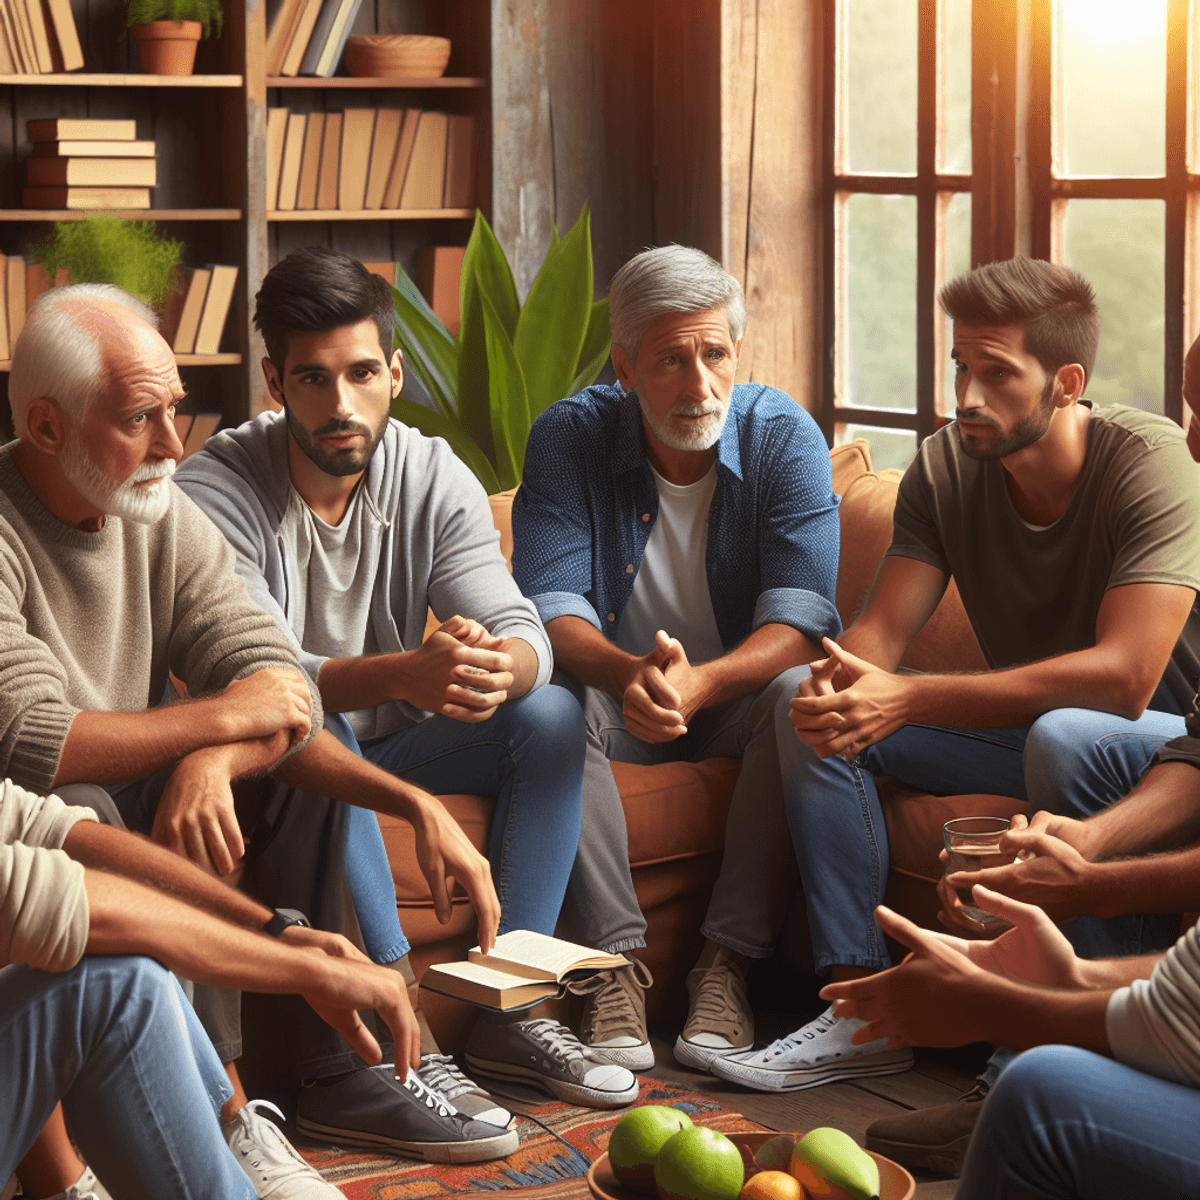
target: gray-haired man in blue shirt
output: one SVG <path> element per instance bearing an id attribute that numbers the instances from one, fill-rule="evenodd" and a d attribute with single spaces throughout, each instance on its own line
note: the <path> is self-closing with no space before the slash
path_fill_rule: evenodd
<path id="1" fill-rule="evenodd" d="M 714 1057 L 751 1046 L 755 1035 L 744 983 L 749 959 L 770 956 L 798 879 L 785 819 L 776 745 L 775 711 L 821 652 L 821 638 L 841 628 L 834 604 L 839 532 L 828 453 L 815 423 L 793 399 L 770 387 L 734 384 L 746 315 L 742 289 L 735 279 L 699 250 L 673 245 L 642 252 L 619 270 L 611 283 L 612 360 L 622 387 L 598 386 L 552 405 L 533 426 L 526 453 L 523 484 L 514 503 L 514 575 L 547 626 L 562 684 L 573 688 L 584 706 L 589 742 L 584 791 L 584 830 L 562 913 L 573 937 L 616 953 L 645 947 L 646 926 L 631 881 L 625 820 L 608 760 L 649 763 L 727 756 L 743 760 L 729 815 L 722 869 L 704 924 L 706 948 L 689 979 L 690 1017 L 674 1049 L 677 1059 L 704 1070 Z M 610 973 L 589 999 L 580 1036 L 594 1051 L 635 1070 L 653 1066 L 641 990 L 650 978 L 642 968 Z"/>

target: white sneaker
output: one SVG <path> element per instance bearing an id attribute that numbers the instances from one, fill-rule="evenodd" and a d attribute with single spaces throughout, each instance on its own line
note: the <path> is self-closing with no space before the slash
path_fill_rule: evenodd
<path id="1" fill-rule="evenodd" d="M 48 1200 L 111 1200 L 110 1195 L 97 1178 L 90 1167 L 86 1167 L 80 1178 L 69 1188 L 48 1198 Z M 12 1193 L 6 1188 L 3 1194 L 6 1198 L 15 1194 L 15 1186 Z M 16 1184 L 15 1175 L 10 1184 Z"/>
<path id="2" fill-rule="evenodd" d="M 886 1039 L 878 1039 L 862 1045 L 852 1045 L 851 1038 L 865 1023 L 858 1019 L 834 1017 L 832 1005 L 820 1017 L 760 1051 L 744 1052 L 712 1059 L 709 1068 L 713 1074 L 755 1090 L 768 1091 L 790 1091 L 801 1090 L 840 1080 L 899 1073 L 912 1068 L 913 1056 L 911 1049 L 888 1050 Z"/>
<path id="3" fill-rule="evenodd" d="M 269 1109 L 283 1119 L 284 1115 L 276 1106 L 265 1100 L 251 1100 L 237 1113 L 234 1119 L 222 1126 L 227 1141 L 234 1155 L 254 1186 L 258 1197 L 273 1200 L 344 1200 L 343 1192 L 328 1183 L 296 1152 L 274 1123 L 259 1114 L 259 1108 Z"/>
<path id="4" fill-rule="evenodd" d="M 415 1074 L 427 1087 L 449 1100 L 458 1111 L 473 1120 L 485 1122 L 503 1129 L 509 1128 L 513 1121 L 512 1113 L 501 1106 L 482 1088 L 463 1073 L 451 1056 L 439 1053 L 422 1054 L 420 1067 Z"/>

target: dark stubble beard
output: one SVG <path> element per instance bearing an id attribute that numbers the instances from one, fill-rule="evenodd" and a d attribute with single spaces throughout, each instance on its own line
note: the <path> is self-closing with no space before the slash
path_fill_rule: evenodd
<path id="1" fill-rule="evenodd" d="M 361 473 L 372 457 L 386 429 L 389 414 L 385 412 L 374 432 L 360 421 L 332 421 L 320 427 L 311 434 L 293 419 L 285 398 L 285 415 L 290 433 L 303 452 L 321 471 L 332 476 L 343 477 Z M 362 450 L 323 448 L 316 439 L 330 434 L 361 434 L 367 439 Z"/>
<path id="2" fill-rule="evenodd" d="M 1037 407 L 1018 422 L 1004 439 L 990 447 L 972 443 L 963 432 L 963 426 L 960 421 L 957 426 L 961 448 L 967 456 L 980 461 L 992 461 L 1004 458 L 1034 443 L 1044 436 L 1050 425 L 1054 410 L 1053 396 L 1055 379 L 1052 375 L 1046 382 Z M 995 422 L 990 417 L 986 421 L 973 423 L 995 427 Z"/>

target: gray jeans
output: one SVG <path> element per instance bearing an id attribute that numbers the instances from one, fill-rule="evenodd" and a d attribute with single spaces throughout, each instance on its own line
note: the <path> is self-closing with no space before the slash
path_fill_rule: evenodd
<path id="1" fill-rule="evenodd" d="M 775 706 L 782 697 L 793 695 L 809 668 L 803 665 L 782 673 L 756 693 L 694 715 L 685 736 L 669 743 L 647 744 L 626 730 L 618 702 L 606 693 L 581 684 L 563 670 L 556 671 L 554 681 L 574 693 L 584 711 L 588 741 L 583 794 L 583 822 L 579 848 L 562 909 L 561 926 L 567 938 L 614 953 L 645 946 L 646 923 L 636 897 L 629 867 L 628 835 L 622 806 L 609 761 L 619 761 L 649 765 L 675 761 L 695 762 L 712 757 L 742 758 L 742 766 L 729 809 L 722 866 L 702 928 L 705 937 L 756 959 L 771 956 L 799 878 L 784 808 L 774 717 Z"/>

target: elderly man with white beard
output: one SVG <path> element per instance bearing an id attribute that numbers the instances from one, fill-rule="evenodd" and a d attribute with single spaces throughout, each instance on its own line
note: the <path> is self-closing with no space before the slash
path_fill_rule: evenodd
<path id="1" fill-rule="evenodd" d="M 494 940 L 500 910 L 487 863 L 433 796 L 373 766 L 348 750 L 323 726 L 319 694 L 299 667 L 291 642 L 252 600 L 236 571 L 232 549 L 209 519 L 170 480 L 183 451 L 173 425 L 174 406 L 184 397 L 172 352 L 155 328 L 153 312 L 109 284 L 55 288 L 38 299 L 14 348 L 9 392 L 17 440 L 0 450 L 0 772 L 34 793 L 54 792 L 120 821 L 231 883 L 240 884 L 276 914 L 263 931 L 291 941 L 305 924 L 352 932 L 341 860 L 354 810 L 341 800 L 408 819 L 416 831 L 419 863 L 436 896 L 448 897 L 447 879 L 465 886 L 479 918 L 479 936 L 486 947 Z M 459 1162 L 515 1150 L 516 1134 L 466 1118 L 395 1066 L 368 1068 L 345 1041 L 293 997 L 281 998 L 294 1068 L 299 1078 L 329 1084 L 347 1073 L 374 1070 L 372 1100 L 411 1154 L 454 1152 Z M 234 1065 L 241 1052 L 238 994 L 197 989 L 196 1009 L 226 1066 L 234 1094 L 222 1110 L 227 1136 L 261 1193 L 279 1200 L 337 1194 L 312 1173 L 309 1185 L 279 1189 L 273 1166 L 286 1175 L 296 1168 L 286 1154 L 280 1159 L 276 1133 L 245 1097 Z M 170 673 L 183 683 L 187 703 L 163 703 Z M 373 819 L 380 871 L 388 870 Z"/>

